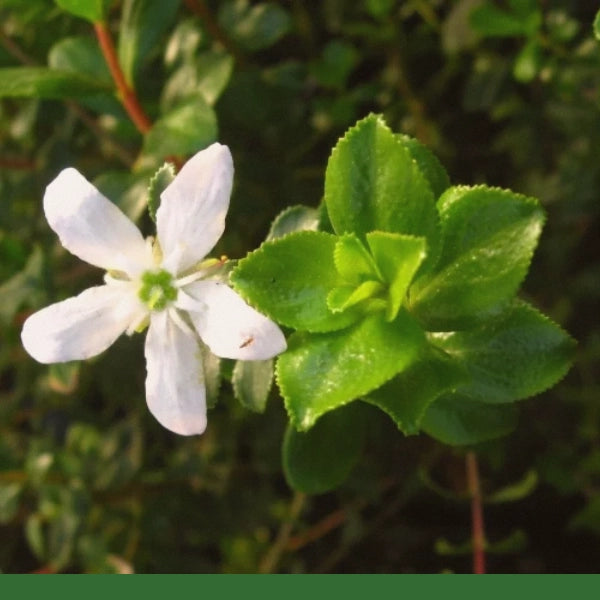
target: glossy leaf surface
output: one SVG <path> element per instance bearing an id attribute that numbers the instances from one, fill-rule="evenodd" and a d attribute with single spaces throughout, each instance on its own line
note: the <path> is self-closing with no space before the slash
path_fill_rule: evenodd
<path id="1" fill-rule="evenodd" d="M 321 415 L 364 395 L 375 389 L 405 369 L 416 360 L 424 342 L 422 331 L 406 312 L 401 312 L 396 320 L 390 323 L 385 321 L 382 313 L 373 314 L 363 319 L 353 326 L 337 332 L 326 334 L 295 333 L 288 339 L 288 350 L 279 357 L 277 364 L 277 379 L 292 423 L 299 429 L 305 430 L 311 427 Z"/>

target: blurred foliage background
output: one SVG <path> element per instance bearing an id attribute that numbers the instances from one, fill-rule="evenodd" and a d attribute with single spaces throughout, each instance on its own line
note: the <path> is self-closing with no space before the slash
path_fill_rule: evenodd
<path id="1" fill-rule="evenodd" d="M 44 219 L 41 202 L 45 187 L 63 166 L 75 166 L 151 233 L 151 224 L 145 213 L 147 179 L 167 156 L 185 157 L 216 140 L 231 147 L 237 171 L 227 230 L 216 251 L 236 259 L 261 243 L 274 217 L 290 204 L 320 204 L 324 170 L 331 148 L 348 127 L 371 111 L 383 114 L 391 128 L 419 138 L 439 156 L 455 184 L 484 182 L 540 198 L 549 217 L 525 287 L 528 297 L 579 340 L 578 358 L 569 375 L 551 391 L 525 402 L 518 429 L 506 438 L 477 446 L 485 507 L 490 572 L 596 572 L 600 563 L 599 241 L 600 225 L 600 46 L 592 27 L 598 5 L 584 0 L 347 0 L 252 2 L 245 0 L 129 0 L 109 2 L 108 21 L 124 71 L 154 127 L 141 136 L 118 101 L 91 24 L 67 13 L 51 0 L 1 0 L 0 5 L 0 540 L 0 569 L 4 572 L 470 572 L 470 524 L 463 450 L 445 447 L 424 436 L 404 438 L 383 413 L 369 407 L 369 434 L 360 462 L 337 491 L 310 497 L 291 491 L 281 471 L 281 445 L 287 419 L 275 388 L 262 415 L 248 411 L 232 396 L 231 365 L 225 364 L 219 398 L 204 436 L 183 439 L 161 428 L 145 408 L 143 336 L 123 337 L 106 353 L 83 364 L 39 365 L 24 352 L 18 334 L 29 313 L 100 281 L 101 274 L 63 251 Z M 71 76 L 61 83 L 44 72 L 28 79 L 15 75 L 14 67 L 45 67 Z"/>

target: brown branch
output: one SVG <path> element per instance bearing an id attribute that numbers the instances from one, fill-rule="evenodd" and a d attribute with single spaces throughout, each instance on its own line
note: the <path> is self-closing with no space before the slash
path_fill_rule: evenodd
<path id="1" fill-rule="evenodd" d="M 4 168 L 14 170 L 33 170 L 37 167 L 34 161 L 30 159 L 24 158 L 0 157 L 0 168 Z"/>
<path id="2" fill-rule="evenodd" d="M 134 90 L 127 82 L 118 60 L 116 50 L 110 33 L 106 24 L 102 22 L 95 22 L 94 28 L 100 47 L 118 91 L 120 99 L 125 109 L 133 122 L 140 133 L 145 134 L 151 129 L 152 123 L 145 113 L 136 95 Z"/>
<path id="3" fill-rule="evenodd" d="M 0 29 L 0 42 L 9 54 L 22 64 L 30 66 L 36 66 L 37 62 L 33 58 L 29 56 L 9 37 Z"/>
<path id="4" fill-rule="evenodd" d="M 273 573 L 279 562 L 284 551 L 288 549 L 288 543 L 293 528 L 305 504 L 306 499 L 306 495 L 300 492 L 296 492 L 293 498 L 290 508 L 288 517 L 283 522 L 276 537 L 274 542 L 260 562 L 258 569 L 258 573 L 263 574 Z"/>
<path id="5" fill-rule="evenodd" d="M 485 563 L 485 537 L 482 501 L 479 478 L 477 458 L 474 452 L 469 451 L 466 456 L 466 469 L 468 489 L 471 497 L 472 540 L 473 552 L 473 572 L 476 574 L 485 574 L 486 570 Z"/>

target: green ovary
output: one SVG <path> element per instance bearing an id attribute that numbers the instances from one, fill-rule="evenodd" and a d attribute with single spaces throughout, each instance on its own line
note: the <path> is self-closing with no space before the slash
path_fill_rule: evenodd
<path id="1" fill-rule="evenodd" d="M 145 272 L 141 278 L 141 286 L 138 292 L 139 299 L 147 305 L 150 310 L 159 311 L 164 309 L 177 298 L 178 290 L 173 284 L 173 276 L 168 272 L 164 270 L 153 272 Z"/>

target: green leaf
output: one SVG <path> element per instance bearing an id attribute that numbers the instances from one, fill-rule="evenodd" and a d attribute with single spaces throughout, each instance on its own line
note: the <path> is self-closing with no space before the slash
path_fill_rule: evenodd
<path id="1" fill-rule="evenodd" d="M 364 440 L 365 422 L 359 403 L 333 411 L 323 416 L 309 432 L 299 432 L 288 425 L 282 448 L 283 468 L 287 483 L 296 490 L 309 494 L 320 494 L 335 488 L 345 479 L 360 456 Z"/>
<path id="2" fill-rule="evenodd" d="M 143 459 L 143 446 L 142 431 L 139 423 L 134 420 L 129 420 L 121 422 L 104 433 L 99 441 L 99 459 L 94 461 L 95 465 L 91 478 L 95 489 L 105 490 L 121 486 L 131 480 L 141 467 Z"/>
<path id="3" fill-rule="evenodd" d="M 401 312 L 395 321 L 388 323 L 381 314 L 370 315 L 355 325 L 343 330 L 325 334 L 295 333 L 289 338 L 287 351 L 279 357 L 276 370 L 278 383 L 292 422 L 297 429 L 308 430 L 321 415 L 372 391 L 405 369 L 416 360 L 424 341 L 422 331 L 406 312 Z"/>
<path id="4" fill-rule="evenodd" d="M 157 121 L 144 139 L 143 152 L 152 157 L 162 159 L 167 156 L 184 156 L 193 154 L 214 142 L 217 136 L 217 123 L 214 111 L 201 98 L 195 98 L 194 100 L 179 107 Z"/>
<path id="5" fill-rule="evenodd" d="M 208 105 L 213 106 L 226 87 L 230 79 L 233 68 L 233 58 L 225 52 L 207 51 L 193 57 L 190 61 L 183 64 L 170 76 L 165 85 L 161 97 L 161 106 L 164 110 L 174 107 L 183 100 L 198 96 L 202 97 Z"/>
<path id="6" fill-rule="evenodd" d="M 393 419 L 400 430 L 406 435 L 419 434 L 421 421 L 431 403 L 444 393 L 454 391 L 458 385 L 464 381 L 467 376 L 460 364 L 439 352 L 429 350 L 421 359 L 411 365 L 401 373 L 367 396 L 364 400 L 378 407 L 385 412 Z"/>
<path id="7" fill-rule="evenodd" d="M 266 240 L 272 240 L 293 232 L 306 230 L 311 231 L 317 230 L 319 223 L 319 210 L 301 205 L 297 205 L 286 208 L 276 217 L 271 226 L 268 234 Z"/>
<path id="8" fill-rule="evenodd" d="M 19 482 L 15 482 L 11 483 L 0 483 L 0 523 L 7 523 L 11 521 L 19 509 L 19 503 L 22 490 L 23 484 Z"/>
<path id="9" fill-rule="evenodd" d="M 334 314 L 328 308 L 327 297 L 330 290 L 343 284 L 334 264 L 334 250 L 337 237 L 323 232 L 304 231 L 295 233 L 267 242 L 239 262 L 231 274 L 230 280 L 235 290 L 250 304 L 274 320 L 289 327 L 316 332 L 330 331 L 343 328 L 357 320 L 358 316 L 350 311 Z"/>
<path id="10" fill-rule="evenodd" d="M 54 99 L 73 98 L 83 97 L 105 92 L 112 92 L 112 87 L 96 79 L 69 71 L 58 70 L 42 67 L 6 67 L 0 69 L 0 98 L 7 97 L 20 97 Z"/>
<path id="11" fill-rule="evenodd" d="M 410 290 L 410 302 L 415 313 L 430 330 L 445 331 L 465 328 L 499 313 L 503 307 L 515 294 L 527 271 L 544 222 L 544 213 L 536 200 L 497 188 L 457 186 L 448 189 L 438 201 L 444 244 L 441 255 L 433 273 L 429 273 L 417 280 Z"/>
<path id="12" fill-rule="evenodd" d="M 148 209 L 151 219 L 156 223 L 156 213 L 160 205 L 160 196 L 162 193 L 175 178 L 175 169 L 171 163 L 164 163 L 163 166 L 158 169 L 150 181 L 148 189 Z"/>
<path id="13" fill-rule="evenodd" d="M 72 362 L 67 362 L 51 364 L 48 369 L 48 379 L 47 377 L 48 386 L 55 392 L 63 394 L 71 394 L 76 390 L 79 383 L 79 377 L 81 361 L 74 361 Z"/>
<path id="14" fill-rule="evenodd" d="M 506 554 L 523 552 L 527 545 L 527 536 L 522 530 L 516 529 L 509 536 L 497 542 L 491 543 L 486 541 L 484 547 L 486 553 L 491 554 Z M 457 545 L 451 543 L 444 538 L 439 538 L 435 543 L 435 550 L 438 554 L 450 556 L 456 556 L 472 554 L 473 550 L 473 545 L 471 539 L 467 542 Z"/>
<path id="15" fill-rule="evenodd" d="M 397 0 L 367 0 L 365 3 L 365 8 L 369 13 L 369 14 L 375 18 L 383 18 L 387 17 L 390 12 L 395 5 Z"/>
<path id="16" fill-rule="evenodd" d="M 232 378 L 232 383 L 235 397 L 239 400 L 244 407 L 255 412 L 263 413 L 272 386 L 273 378 L 273 358 L 268 360 L 252 361 L 237 361 L 234 368 Z"/>
<path id="17" fill-rule="evenodd" d="M 404 134 L 396 134 L 396 136 L 410 153 L 410 155 L 417 164 L 429 185 L 436 200 L 450 185 L 450 181 L 446 171 L 438 159 L 431 150 L 416 139 Z"/>
<path id="18" fill-rule="evenodd" d="M 594 35 L 599 42 L 600 40 L 600 9 L 596 14 L 593 24 L 593 29 Z"/>
<path id="19" fill-rule="evenodd" d="M 271 46 L 287 33 L 291 25 L 291 18 L 286 10 L 273 2 L 267 2 L 250 5 L 248 0 L 233 0 L 221 5 L 219 12 L 219 22 L 236 44 L 248 51 L 257 51 Z"/>
<path id="20" fill-rule="evenodd" d="M 143 172 L 131 174 L 133 173 L 119 171 L 108 171 L 95 178 L 93 182 L 95 186 L 108 198 L 112 200 L 130 219 L 136 221 L 142 214 L 146 210 L 148 202 L 148 178 L 151 174 Z"/>
<path id="21" fill-rule="evenodd" d="M 490 37 L 531 36 L 537 31 L 541 24 L 541 14 L 539 10 L 523 11 L 519 14 L 501 9 L 490 3 L 487 3 L 474 9 L 470 15 L 470 23 L 474 30 L 482 35 Z"/>
<path id="22" fill-rule="evenodd" d="M 73 15 L 87 20 L 93 23 L 104 21 L 107 8 L 111 1 L 112 0 L 54 0 L 59 7 Z"/>
<path id="23" fill-rule="evenodd" d="M 600 496 L 597 495 L 590 498 L 585 505 L 570 518 L 568 525 L 568 531 L 578 531 L 582 530 L 586 531 L 590 531 L 600 536 Z"/>
<path id="24" fill-rule="evenodd" d="M 118 53 L 119 61 L 126 79 L 131 86 L 142 62 L 158 45 L 161 35 L 171 27 L 179 6 L 179 0 L 171 0 L 164 2 L 158 2 L 154 0 L 124 0 L 118 40 Z"/>
<path id="25" fill-rule="evenodd" d="M 112 88 L 113 84 L 111 75 L 108 69 L 106 62 L 98 45 L 91 37 L 69 37 L 60 40 L 52 46 L 48 54 L 48 64 L 52 69 L 75 72 L 83 76 L 91 77 L 106 85 L 107 90 Z"/>
<path id="26" fill-rule="evenodd" d="M 486 496 L 485 500 L 486 504 L 493 503 L 502 503 L 518 501 L 528 496 L 533 492 L 537 485 L 539 480 L 537 473 L 533 470 L 529 470 L 520 480 L 504 487 L 496 491 L 492 494 Z"/>
<path id="27" fill-rule="evenodd" d="M 516 57 L 513 67 L 513 74 L 516 80 L 526 84 L 531 81 L 536 77 L 542 66 L 542 49 L 537 39 L 533 39 L 528 41 Z"/>
<path id="28" fill-rule="evenodd" d="M 430 436 L 446 444 L 456 446 L 476 444 L 506 435 L 515 429 L 518 419 L 518 409 L 513 405 L 493 405 L 472 401 L 458 395 L 441 396 L 430 405 L 421 422 L 422 429 Z"/>
<path id="29" fill-rule="evenodd" d="M 390 321 L 395 318 L 404 302 L 407 290 L 417 270 L 426 256 L 426 243 L 424 238 L 375 231 L 367 234 L 367 241 L 379 270 L 382 274 L 384 279 L 389 286 L 386 319 Z"/>
<path id="30" fill-rule="evenodd" d="M 439 245 L 438 220 L 432 190 L 402 140 L 396 137 L 387 127 L 381 118 L 375 115 L 370 115 L 351 128 L 335 147 L 327 165 L 325 184 L 325 200 L 329 217 L 336 234 L 354 233 L 363 240 L 367 232 L 377 230 L 426 237 L 430 264 L 435 261 Z"/>
<path id="31" fill-rule="evenodd" d="M 346 84 L 346 80 L 360 59 L 360 53 L 349 43 L 337 40 L 333 40 L 325 45 L 321 59 L 310 66 L 310 73 L 317 81 L 322 86 L 339 90 L 343 90 Z"/>
<path id="32" fill-rule="evenodd" d="M 27 303 L 31 306 L 35 307 L 42 303 L 43 297 L 41 291 L 43 288 L 43 267 L 44 265 L 43 256 L 40 248 L 36 246 L 29 257 L 26 264 L 22 270 L 11 277 L 0 285 L 0 298 L 2 298 L 0 305 L 0 323 L 8 323 L 12 320 L 19 308 Z"/>
<path id="33" fill-rule="evenodd" d="M 481 402 L 504 403 L 523 399 L 542 392 L 553 385 L 565 375 L 571 364 L 576 343 L 561 328 L 528 304 L 517 301 L 500 316 L 476 329 L 429 336 L 432 342 L 459 361 L 470 374 L 470 382 L 459 389 L 460 393 Z"/>
<path id="34" fill-rule="evenodd" d="M 334 261 L 336 269 L 342 278 L 348 283 L 357 284 L 369 279 L 378 280 L 382 280 L 383 278 L 373 258 L 359 239 L 353 234 L 344 234 L 337 239 L 334 252 Z"/>
<path id="35" fill-rule="evenodd" d="M 45 544 L 43 527 L 41 515 L 37 513 L 35 513 L 28 516 L 25 523 L 25 535 L 28 544 L 33 553 L 38 559 L 43 560 L 45 557 Z"/>

